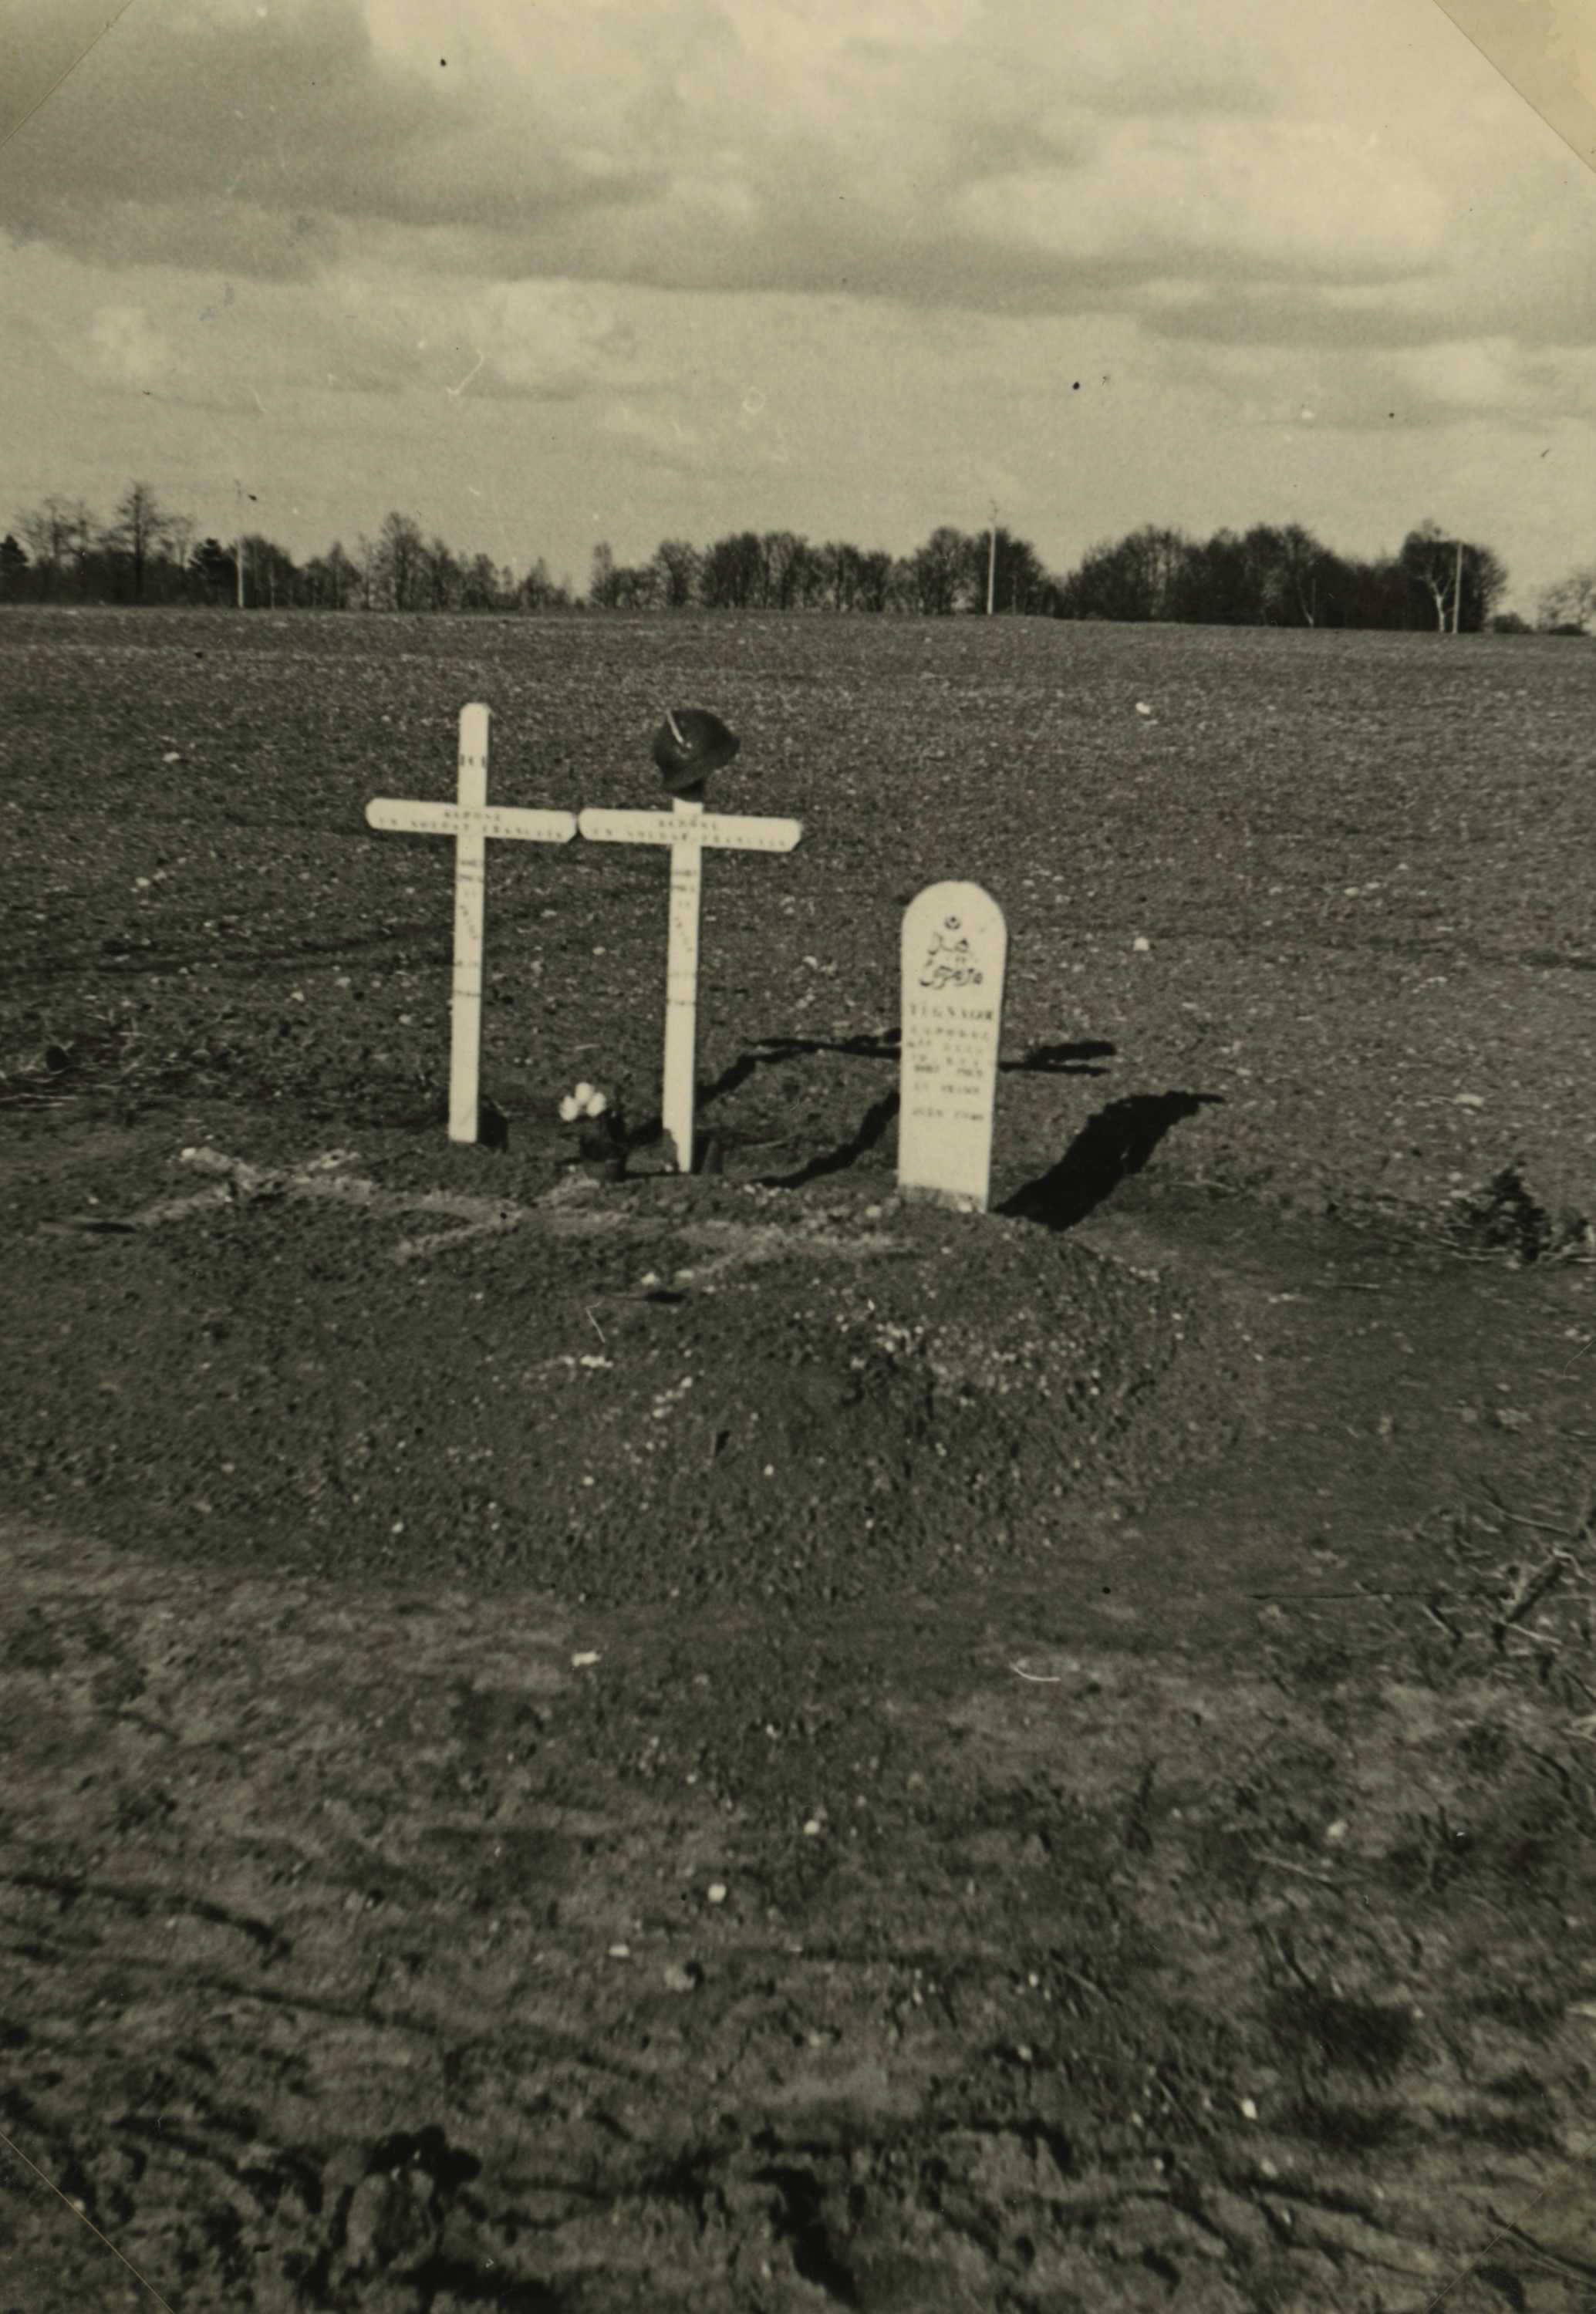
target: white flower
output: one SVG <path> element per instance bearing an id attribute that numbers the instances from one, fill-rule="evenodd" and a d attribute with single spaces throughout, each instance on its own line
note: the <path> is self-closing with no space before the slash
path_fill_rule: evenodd
<path id="1" fill-rule="evenodd" d="M 585 1117 L 598 1117 L 605 1113 L 609 1106 L 606 1095 L 590 1083 L 584 1082 L 578 1084 L 573 1092 L 562 1098 L 559 1105 L 559 1113 L 564 1122 L 572 1123 Z"/>

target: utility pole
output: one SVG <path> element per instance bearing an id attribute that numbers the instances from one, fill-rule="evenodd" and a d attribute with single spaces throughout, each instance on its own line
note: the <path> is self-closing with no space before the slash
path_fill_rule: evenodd
<path id="1" fill-rule="evenodd" d="M 241 482 L 235 479 L 236 528 L 235 543 L 235 589 L 236 607 L 241 610 L 246 609 L 243 500 L 247 498 L 251 504 L 256 502 L 256 494 L 244 492 Z"/>
<path id="2" fill-rule="evenodd" d="M 993 615 L 995 595 L 996 545 L 997 509 L 995 500 L 992 505 L 992 522 L 989 535 L 989 555 L 986 603 L 986 615 Z"/>

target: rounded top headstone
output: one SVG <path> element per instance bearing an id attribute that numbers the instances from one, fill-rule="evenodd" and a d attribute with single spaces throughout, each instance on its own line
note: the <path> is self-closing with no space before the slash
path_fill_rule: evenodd
<path id="1" fill-rule="evenodd" d="M 675 794 L 687 798 L 701 790 L 708 774 L 731 763 L 740 748 L 740 740 L 719 717 L 705 710 L 671 709 L 655 736 L 652 755 L 667 787 Z"/>

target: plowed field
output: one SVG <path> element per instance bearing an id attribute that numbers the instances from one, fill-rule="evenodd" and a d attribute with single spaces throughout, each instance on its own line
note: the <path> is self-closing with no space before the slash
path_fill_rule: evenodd
<path id="1" fill-rule="evenodd" d="M 1596 2303 L 1596 1496 L 1594 654 L 1569 642 L 817 620 L 399 620 L 8 613 L 0 621 L 0 2314 L 664 2310 L 1168 2310 L 1177 2314 L 1578 2314 Z M 710 706 L 744 738 L 710 803 L 803 819 L 797 852 L 706 863 L 699 1073 L 704 1173 L 666 1172 L 657 1127 L 667 870 L 657 852 L 490 846 L 481 1144 L 445 1137 L 452 847 L 365 827 L 372 795 L 450 796 L 456 717 L 471 698 L 491 706 L 490 800 L 565 808 L 657 800 L 648 742 L 666 705 Z M 950 875 L 983 883 L 1010 926 L 992 1214 L 942 1214 L 895 1197 L 898 916 L 914 890 Z M 626 1122 L 619 1164 L 557 1116 L 578 1079 L 602 1086 Z"/>

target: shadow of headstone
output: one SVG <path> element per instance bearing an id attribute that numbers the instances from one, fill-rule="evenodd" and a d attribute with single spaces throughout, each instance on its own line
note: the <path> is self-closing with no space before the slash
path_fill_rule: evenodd
<path id="1" fill-rule="evenodd" d="M 1143 1169 L 1172 1126 L 1223 1099 L 1219 1095 L 1173 1091 L 1168 1093 L 1130 1096 L 1111 1103 L 1091 1117 L 1055 1165 L 1013 1194 L 996 1209 L 1005 1216 L 1035 1222 L 1054 1231 L 1071 1228 L 1107 1197 L 1123 1180 Z"/>
<path id="2" fill-rule="evenodd" d="M 758 1072 L 822 1054 L 896 1064 L 901 1056 L 901 1031 L 891 1028 L 834 1038 L 791 1036 L 771 1037 L 736 1055 L 713 1080 L 698 1084 L 695 1103 L 700 1113 L 739 1089 Z M 843 1170 L 879 1143 L 899 1110 L 900 1095 L 896 1090 L 869 1106 L 850 1140 L 813 1158 L 793 1172 L 767 1179 L 763 1185 L 792 1188 Z M 1001 1058 L 999 1073 L 1092 1077 L 1108 1073 L 1101 1063 L 1116 1055 L 1116 1047 L 1101 1039 L 1034 1045 L 1017 1057 Z M 627 1150 L 637 1153 L 657 1144 L 664 1126 L 656 1109 L 626 1128 Z M 722 1162 L 739 1137 L 722 1128 L 717 1133 Z M 694 1171 L 715 1170 L 701 1160 Z M 1189 1096 L 1199 1105 L 1207 1096 Z"/>

